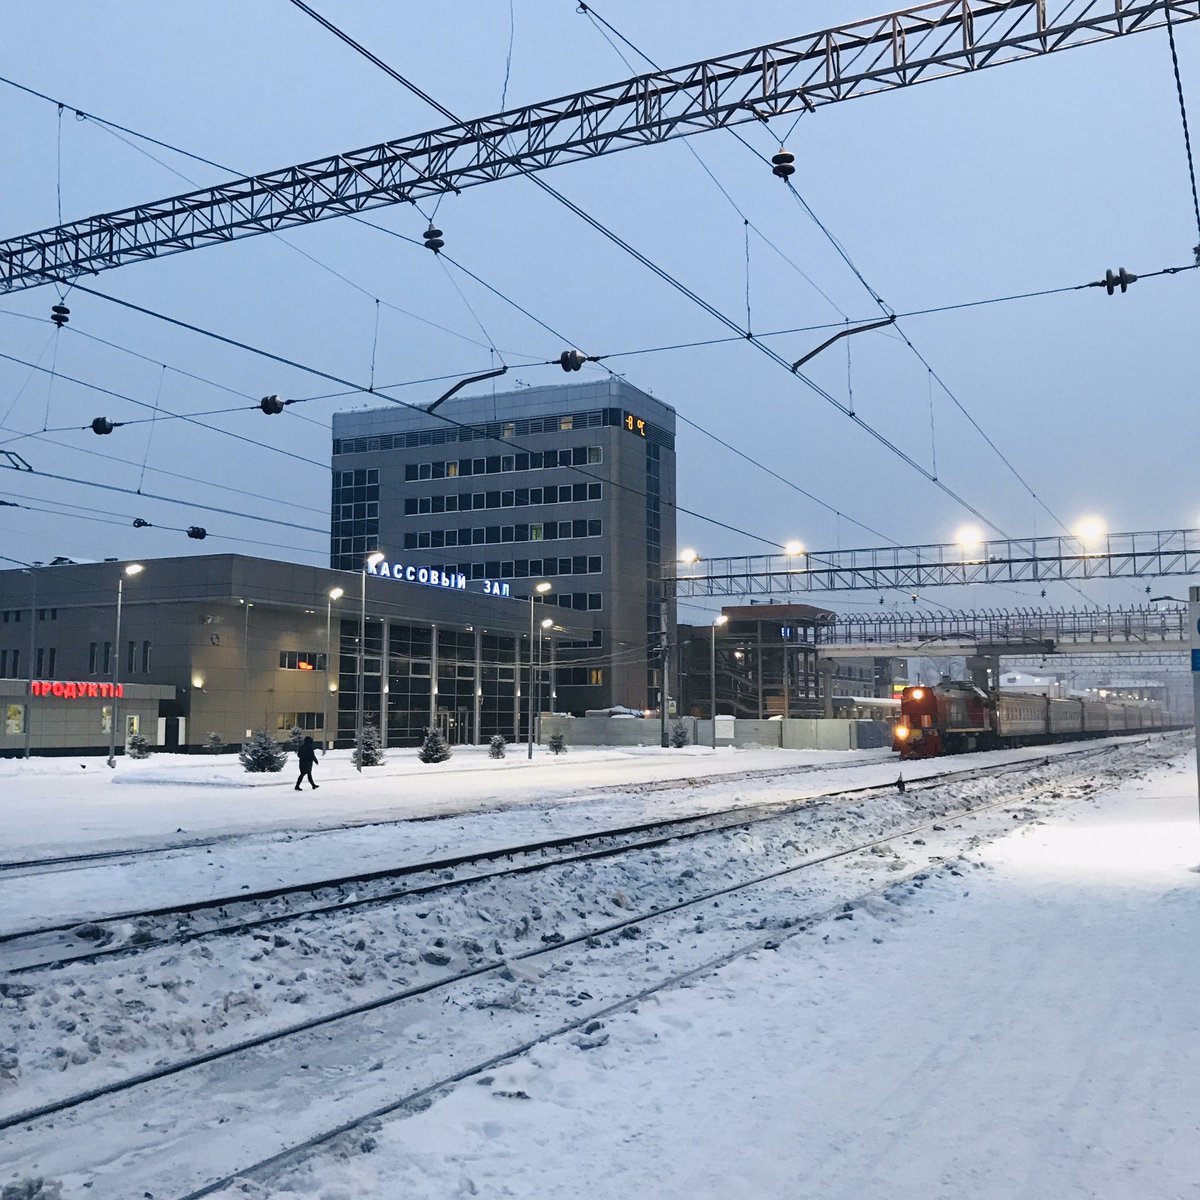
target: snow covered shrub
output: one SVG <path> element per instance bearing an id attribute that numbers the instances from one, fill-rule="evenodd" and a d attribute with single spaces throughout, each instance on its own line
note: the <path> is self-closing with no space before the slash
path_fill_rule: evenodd
<path id="1" fill-rule="evenodd" d="M 306 735 L 303 729 L 300 726 L 296 725 L 291 728 L 288 739 L 285 744 L 289 750 L 298 752 L 303 742 Z"/>
<path id="2" fill-rule="evenodd" d="M 689 732 L 685 723 L 681 720 L 676 720 L 672 725 L 669 732 L 669 737 L 670 745 L 674 748 L 683 748 L 689 744 Z"/>
<path id="3" fill-rule="evenodd" d="M 491 737 L 489 744 L 489 757 L 493 759 L 500 759 L 505 758 L 507 742 L 503 735 L 496 734 Z"/>
<path id="4" fill-rule="evenodd" d="M 151 746 L 147 738 L 139 733 L 135 733 L 129 736 L 126 749 L 130 758 L 140 760 L 149 757 L 151 753 Z"/>
<path id="5" fill-rule="evenodd" d="M 220 733 L 213 731 L 208 734 L 204 744 L 205 751 L 209 753 L 220 753 L 224 751 L 225 747 L 225 741 Z"/>
<path id="6" fill-rule="evenodd" d="M 361 746 L 361 767 L 369 767 L 382 764 L 384 760 L 384 752 L 379 729 L 375 725 L 368 725 L 363 726 Z M 352 759 L 356 767 L 360 765 L 359 759 L 360 755 L 359 747 L 357 745 L 352 754 Z"/>
<path id="7" fill-rule="evenodd" d="M 287 754 L 273 738 L 264 730 L 258 730 L 250 740 L 243 745 L 239 753 L 239 760 L 247 772 L 269 772 L 276 773 L 282 771 L 287 759 Z"/>
<path id="8" fill-rule="evenodd" d="M 418 753 L 419 760 L 426 763 L 435 763 L 448 760 L 452 753 L 445 739 L 437 727 L 426 729 L 424 741 Z"/>
<path id="9" fill-rule="evenodd" d="M 549 736 L 547 743 L 548 747 L 553 754 L 558 755 L 566 752 L 565 735 L 560 731 L 556 731 Z"/>

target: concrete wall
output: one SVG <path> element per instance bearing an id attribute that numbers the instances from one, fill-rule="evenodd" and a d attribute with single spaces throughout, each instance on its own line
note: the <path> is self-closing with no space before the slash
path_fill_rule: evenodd
<path id="1" fill-rule="evenodd" d="M 755 747 L 797 749 L 843 750 L 889 746 L 891 735 L 888 722 L 838 719 L 795 719 L 777 721 L 739 720 L 735 722 L 734 739 L 718 737 L 718 746 Z M 570 718 L 545 713 L 542 718 L 542 740 L 561 730 L 568 745 L 589 746 L 660 746 L 660 722 L 655 719 Z M 683 722 L 689 733 L 689 744 L 711 745 L 711 721 L 683 717 Z"/>

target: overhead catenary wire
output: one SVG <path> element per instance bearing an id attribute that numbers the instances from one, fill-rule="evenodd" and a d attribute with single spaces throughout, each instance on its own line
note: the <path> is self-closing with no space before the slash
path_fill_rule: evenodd
<path id="1" fill-rule="evenodd" d="M 91 114 L 79 109 L 74 109 L 78 117 L 89 119 L 103 126 L 123 130 L 129 133 L 133 136 L 146 140 L 154 144 L 159 145 L 176 153 L 192 158 L 196 160 L 219 168 L 225 170 L 231 169 L 202 156 L 194 154 L 179 147 L 133 130 L 127 129 L 129 127 L 121 126 L 114 122 L 111 122 L 106 119 L 98 117 L 94 114 Z M 1018 299 L 1027 298 L 1031 296 L 1052 294 L 1057 291 L 1074 290 L 1070 287 L 1065 289 L 1049 289 L 1038 292 L 1023 293 L 1005 297 L 998 297 L 980 301 L 972 301 L 962 305 L 945 305 L 923 310 L 914 310 L 914 312 L 906 315 L 917 315 L 924 313 L 942 311 L 948 311 L 953 308 L 958 307 L 968 307 L 977 304 L 996 303 L 1008 299 Z M 505 296 L 496 289 L 492 287 L 484 281 L 480 279 L 460 264 L 453 263 L 458 269 L 462 270 L 491 291 L 515 306 L 518 310 L 522 312 L 528 317 L 544 327 L 550 329 L 547 326 L 527 310 L 516 304 L 510 298 Z M 0 82 L 7 83 L 23 91 L 27 92 L 51 103 L 62 103 L 47 96 L 43 93 L 38 92 L 34 89 L 28 88 L 11 80 L 0 77 Z M 365 224 L 377 230 L 402 239 L 416 245 L 420 244 L 414 239 L 405 237 L 404 235 L 400 234 L 393 230 L 387 229 L 381 226 L 374 225 L 372 222 L 366 221 L 361 218 L 353 218 L 360 223 Z M 702 342 L 692 343 L 689 345 L 717 344 L 721 342 L 728 341 L 742 340 L 743 335 L 739 334 L 732 337 L 721 339 L 709 339 Z M 730 200 L 730 204 L 734 204 L 735 209 L 741 213 L 736 204 L 720 184 L 719 180 L 712 176 L 714 182 Z M 755 226 L 751 222 L 751 227 L 770 244 L 778 251 L 778 248 L 773 245 Z M 629 354 L 654 352 L 654 349 L 643 351 L 637 351 L 623 352 Z M 637 52 L 641 54 L 630 42 L 621 35 L 617 34 L 619 36 Z M 711 177 L 712 172 L 708 170 L 703 161 L 698 158 L 698 160 Z M 772 332 L 771 334 L 761 335 L 759 336 L 778 336 Z M 615 357 L 618 355 L 612 354 L 604 357 Z M 1089 285 L 1075 285 L 1078 287 L 1084 287 Z M 406 86 L 408 86 L 407 81 L 404 81 Z M 582 10 L 586 6 L 580 6 Z M 1169 273 L 1173 269 L 1167 269 Z M 409 313 L 409 316 L 416 315 Z M 604 18 L 599 18 L 602 22 Z M 662 349 L 667 349 L 670 347 L 666 347 Z M 449 258 L 448 255 L 443 257 Z M 1143 275 L 1142 278 L 1148 277 Z M 317 265 L 325 265 L 319 263 Z M 407 310 L 399 310 L 403 312 Z M 684 348 L 682 344 L 680 348 Z M 810 284 L 813 281 L 809 280 Z M 647 56 L 641 55 L 645 58 Z M 156 159 L 154 161 L 161 161 Z M 1183 268 L 1177 268 L 1176 270 Z"/>
<path id="2" fill-rule="evenodd" d="M 1166 26 L 1180 113 L 1194 212 L 1197 228 L 1198 242 L 1193 252 L 1200 263 L 1200 198 L 1198 194 L 1186 105 L 1175 38 L 1171 5 L 1165 5 Z"/>
<path id="3" fill-rule="evenodd" d="M 821 397 L 848 416 L 872 437 L 978 519 L 1005 536 L 1004 529 L 942 481 L 931 476 L 928 470 L 884 434 L 863 420 L 810 378 L 792 369 L 791 364 L 764 343 L 756 340 L 750 330 L 740 330 L 736 322 L 579 206 L 532 171 L 522 168 L 521 173 L 540 189 L 627 253 L 661 279 L 723 324 L 735 331 L 744 333 L 747 341 Z M 357 52 L 454 123 L 462 123 L 457 116 L 392 67 L 301 0 L 291 0 L 294 6 L 305 12 Z"/>

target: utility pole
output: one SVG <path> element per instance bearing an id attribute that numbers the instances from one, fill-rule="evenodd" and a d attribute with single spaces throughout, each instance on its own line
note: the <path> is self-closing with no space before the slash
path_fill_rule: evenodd
<path id="1" fill-rule="evenodd" d="M 662 644 L 660 695 L 660 745 L 664 748 L 668 747 L 667 715 L 669 704 L 669 679 L 670 659 L 668 635 L 668 611 L 666 596 L 660 602 L 660 617 Z"/>

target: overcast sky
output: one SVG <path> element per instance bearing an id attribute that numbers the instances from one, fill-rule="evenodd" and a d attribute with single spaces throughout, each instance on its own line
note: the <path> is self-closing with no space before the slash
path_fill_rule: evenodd
<path id="1" fill-rule="evenodd" d="M 728 330 L 520 177 L 446 196 L 436 214 L 449 254 L 565 337 L 561 340 L 424 249 L 343 219 L 124 267 L 87 280 L 88 285 L 355 382 L 396 385 L 390 396 L 427 404 L 448 384 L 410 382 L 510 365 L 499 387 L 578 380 L 542 363 L 572 344 L 596 355 L 694 423 L 825 502 L 820 506 L 682 421 L 677 444 L 680 504 L 771 542 L 800 538 L 811 549 L 950 541 L 969 513 L 747 343 L 634 355 L 628 352 L 728 335 Z M 1191 263 L 1197 238 L 1166 32 L 1161 30 L 824 108 L 798 121 L 786 142 L 798 161 L 794 184 L 878 293 L 898 312 L 1088 282 L 1121 265 L 1136 273 Z M 0 359 L 0 446 L 60 480 L 0 470 L 0 498 L 56 511 L 0 508 L 0 554 L 22 560 L 234 551 L 326 562 L 331 413 L 378 400 L 361 394 L 314 400 L 269 418 L 253 407 L 264 393 L 309 398 L 340 390 L 319 378 L 74 292 L 69 327 L 58 335 L 47 319 L 56 293 L 43 287 L 0 298 L 0 354 L 57 370 L 59 378 Z M 813 359 L 811 377 L 919 460 L 1011 537 L 1055 534 L 1091 513 L 1121 532 L 1197 526 L 1196 272 L 1142 282 L 1112 299 L 1102 289 L 905 319 L 902 328 L 954 395 L 952 400 L 893 331 L 864 334 Z M 180 20 L 171 5 L 8 2 L 0 75 L 249 174 L 437 127 L 445 120 L 285 0 L 212 0 Z M 549 181 L 736 321 L 747 316 L 746 226 L 690 150 L 694 149 L 749 221 L 749 320 L 757 332 L 879 317 L 871 297 L 783 185 L 728 132 L 717 132 L 553 169 Z M 467 118 L 625 78 L 632 72 L 574 0 L 422 6 L 316 0 L 321 11 L 453 111 Z M 8 167 L 0 194 L 0 239 L 52 226 L 70 220 L 224 181 L 224 172 L 127 138 L 0 83 L 0 145 Z M 723 4 L 602 0 L 597 12 L 665 68 L 885 11 L 873 2 Z M 764 552 L 766 543 L 681 515 L 678 541 L 708 555 Z M 94 417 L 144 421 L 150 410 L 63 379 L 63 375 L 206 421 L 225 435 L 177 419 L 130 425 L 102 439 L 86 428 Z M 930 604 L 1031 604 L 1039 598 L 1030 589 L 929 592 Z M 371 220 L 418 240 L 426 217 L 408 205 L 376 210 Z M 1185 89 L 1197 85 L 1200 27 L 1176 29 Z M 772 154 L 793 121 L 740 127 L 759 152 Z M 1084 588 L 1100 603 L 1145 600 L 1144 584 L 1120 582 Z M 790 361 L 829 335 L 816 330 L 771 340 Z M 955 405 L 958 400 L 1042 501 L 1040 505 Z M 159 494 L 176 504 L 84 486 L 90 481 Z M 1183 595 L 1184 581 L 1161 580 L 1153 592 Z M 1078 604 L 1078 594 L 1052 586 L 1049 601 Z M 204 543 L 176 531 L 192 524 L 210 530 Z M 837 602 L 879 604 L 859 592 Z"/>

